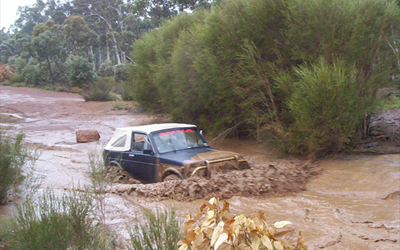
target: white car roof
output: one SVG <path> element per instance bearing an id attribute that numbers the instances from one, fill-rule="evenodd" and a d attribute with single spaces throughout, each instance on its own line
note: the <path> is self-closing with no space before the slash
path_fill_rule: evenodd
<path id="1" fill-rule="evenodd" d="M 196 128 L 196 126 L 191 124 L 173 123 L 164 123 L 162 124 L 155 124 L 139 126 L 129 127 L 117 128 L 109 141 L 105 147 L 105 149 L 109 150 L 122 151 L 128 151 L 130 148 L 130 143 L 132 139 L 132 132 L 144 133 L 148 135 L 153 132 L 158 131 L 179 128 L 186 128 L 190 127 L 192 128 Z"/>
<path id="2" fill-rule="evenodd" d="M 119 130 L 133 132 L 137 132 L 142 133 L 149 134 L 153 132 L 158 131 L 172 129 L 177 128 L 196 127 L 196 126 L 191 124 L 173 123 L 163 123 L 161 124 L 154 124 L 138 126 L 130 127 L 117 128 L 116 130 Z"/>

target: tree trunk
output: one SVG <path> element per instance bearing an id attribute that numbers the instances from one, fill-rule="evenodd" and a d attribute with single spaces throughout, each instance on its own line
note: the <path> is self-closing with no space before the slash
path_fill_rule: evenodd
<path id="1" fill-rule="evenodd" d="M 93 64 L 93 71 L 96 71 L 96 65 L 95 60 L 96 62 L 95 57 L 95 56 L 93 52 L 93 48 L 94 47 L 90 46 L 90 53 L 92 58 Z"/>
<path id="2" fill-rule="evenodd" d="M 119 54 L 119 50 L 118 48 L 116 39 L 113 33 L 111 32 L 112 37 L 113 39 L 115 52 L 117 60 L 117 63 L 118 65 L 121 64 L 120 56 Z"/>
<path id="3" fill-rule="evenodd" d="M 51 67 L 50 61 L 48 57 L 46 57 L 47 65 L 48 63 L 48 68 L 50 76 L 50 80 L 53 87 L 54 89 L 54 82 L 53 75 Z"/>
<path id="4" fill-rule="evenodd" d="M 108 40 L 106 44 L 107 50 L 107 60 L 111 62 L 111 55 L 109 47 Z"/>
<path id="5" fill-rule="evenodd" d="M 100 48 L 102 48 L 100 45 L 98 53 L 99 55 L 99 60 L 98 62 L 99 68 L 102 62 L 102 49 Z"/>

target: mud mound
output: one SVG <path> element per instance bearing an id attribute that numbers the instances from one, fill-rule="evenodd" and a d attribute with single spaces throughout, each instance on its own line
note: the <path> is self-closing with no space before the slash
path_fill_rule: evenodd
<path id="1" fill-rule="evenodd" d="M 122 169 L 122 168 L 114 166 L 108 166 L 107 169 L 107 176 L 113 183 L 130 184 L 138 184 L 142 183 L 140 181 L 135 179 L 127 172 Z"/>
<path id="2" fill-rule="evenodd" d="M 188 201 L 198 199 L 207 199 L 215 196 L 223 199 L 227 199 L 236 196 L 279 196 L 291 194 L 304 190 L 307 183 L 310 178 L 320 173 L 320 169 L 308 163 L 303 164 L 287 162 L 254 166 L 249 169 L 232 171 L 225 173 L 213 173 L 211 178 L 207 179 L 198 177 L 180 181 L 171 181 L 152 184 L 115 185 L 110 192 L 117 193 L 125 193 L 133 195 L 162 199 L 167 198 L 183 201 Z"/>

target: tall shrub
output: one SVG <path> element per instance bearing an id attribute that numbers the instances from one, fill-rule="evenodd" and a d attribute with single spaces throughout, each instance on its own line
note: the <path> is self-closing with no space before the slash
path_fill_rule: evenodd
<path id="1" fill-rule="evenodd" d="M 145 107 L 170 113 L 176 121 L 192 122 L 196 123 L 213 134 L 217 134 L 224 131 L 234 131 L 240 135 L 259 135 L 263 131 L 270 130 L 271 134 L 281 136 L 289 126 L 294 132 L 296 126 L 292 125 L 297 120 L 288 104 L 292 99 L 292 94 L 297 91 L 292 83 L 292 69 L 304 65 L 322 65 L 319 61 L 322 57 L 327 67 L 338 63 L 336 58 L 340 58 L 341 64 L 351 65 L 351 69 L 356 69 L 358 82 L 353 87 L 358 89 L 351 92 L 358 97 L 367 99 L 374 98 L 376 90 L 387 81 L 395 68 L 396 53 L 393 53 L 394 35 L 400 32 L 400 10 L 395 1 L 375 0 L 350 1 L 346 0 L 285 0 L 281 1 L 271 0 L 227 0 L 207 11 L 195 13 L 186 17 L 177 17 L 139 40 L 135 43 L 133 55 L 135 65 L 131 68 L 133 84 L 138 102 Z M 358 114 L 349 118 L 358 124 L 365 114 L 365 109 L 360 109 Z M 179 26 L 180 20 L 192 20 L 192 25 Z M 324 127 L 313 127 L 322 133 Z M 298 131 L 299 136 L 307 135 Z M 298 137 L 300 141 L 307 138 Z"/>
<path id="2" fill-rule="evenodd" d="M 131 83 L 134 86 L 135 98 L 143 108 L 160 111 L 169 112 L 175 103 L 172 95 L 174 83 L 172 67 L 170 63 L 171 54 L 179 37 L 182 32 L 191 28 L 197 20 L 196 16 L 186 14 L 182 14 L 171 21 L 166 21 L 162 29 L 156 29 L 145 35 L 133 45 L 134 49 L 131 56 L 135 63 L 128 70 L 133 80 Z"/>
<path id="3" fill-rule="evenodd" d="M 355 64 L 361 74 L 375 81 L 378 86 L 387 81 L 390 70 L 397 70 L 392 67 L 395 57 L 391 51 L 388 43 L 392 38 L 392 32 L 400 33 L 400 10 L 395 1 L 371 0 L 354 1 L 342 0 L 325 1 L 321 0 L 290 0 L 285 15 L 287 44 L 291 50 L 293 59 L 303 62 L 316 62 L 321 55 L 327 62 L 331 63 L 339 56 L 348 62 Z"/>
<path id="4" fill-rule="evenodd" d="M 11 136 L 5 134 L 4 130 L 0 130 L 0 204 L 3 204 L 10 193 L 10 191 L 17 188 L 19 184 L 23 181 L 24 177 L 22 173 L 23 172 L 22 168 L 24 163 L 28 158 L 30 156 L 29 151 L 22 147 L 22 142 L 25 135 L 21 133 L 17 134 L 15 138 L 9 137 Z"/>
<path id="5" fill-rule="evenodd" d="M 281 136 L 279 140 L 286 151 L 298 154 L 315 154 L 341 150 L 347 145 L 349 145 L 356 134 L 357 128 L 362 120 L 364 115 L 371 111 L 373 104 L 373 98 L 361 94 L 364 90 L 369 89 L 369 83 L 362 78 L 354 65 L 350 65 L 341 60 L 336 60 L 331 64 L 321 58 L 319 61 L 311 65 L 304 65 L 294 68 L 292 78 L 285 75 L 277 78 L 277 82 L 283 86 L 290 83 L 291 87 L 287 102 L 287 106 L 294 122 L 288 126 L 286 131 Z"/>

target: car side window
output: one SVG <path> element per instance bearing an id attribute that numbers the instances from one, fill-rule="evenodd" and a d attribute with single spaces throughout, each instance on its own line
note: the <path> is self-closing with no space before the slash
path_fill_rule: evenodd
<path id="1" fill-rule="evenodd" d="M 133 151 L 139 151 L 143 152 L 143 151 L 145 148 L 146 141 L 148 141 L 147 136 L 144 134 L 137 133 L 133 133 L 132 136 L 132 147 L 131 147 Z"/>
<path id="2" fill-rule="evenodd" d="M 111 146 L 116 147 L 124 147 L 127 137 L 126 133 L 125 135 L 124 135 L 116 140 Z"/>

